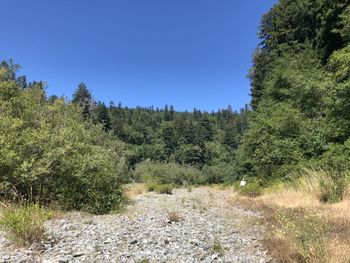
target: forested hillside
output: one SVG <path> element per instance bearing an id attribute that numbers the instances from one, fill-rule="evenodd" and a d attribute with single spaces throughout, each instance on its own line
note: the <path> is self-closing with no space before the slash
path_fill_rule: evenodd
<path id="1" fill-rule="evenodd" d="M 350 86 L 350 1 L 340 0 L 333 1 L 321 0 L 282 0 L 262 17 L 259 33 L 261 42 L 254 54 L 254 64 L 250 72 L 252 100 L 251 105 L 254 111 L 251 118 L 250 127 L 239 148 L 237 163 L 243 174 L 248 174 L 255 177 L 266 178 L 289 178 L 294 175 L 296 171 L 303 167 L 310 167 L 344 171 L 350 168 L 349 152 L 350 148 L 350 106 L 349 102 Z"/>
<path id="2" fill-rule="evenodd" d="M 81 83 L 73 96 L 72 102 L 82 106 L 84 118 L 91 118 L 94 123 L 100 123 L 103 127 L 105 131 L 110 133 L 128 145 L 128 162 L 130 168 L 134 168 L 136 164 L 148 159 L 160 162 L 173 162 L 183 165 L 192 165 L 198 168 L 202 168 L 206 166 L 219 165 L 231 163 L 234 160 L 235 152 L 245 131 L 248 127 L 248 121 L 250 110 L 248 106 L 238 112 L 234 112 L 231 106 L 225 109 L 210 113 L 193 108 L 193 112 L 179 112 L 175 111 L 174 107 L 166 105 L 163 109 L 151 107 L 146 108 L 137 106 L 134 110 L 127 107 L 122 107 L 121 102 L 116 107 L 112 101 L 107 108 L 103 102 L 93 102 L 93 98 L 85 84 Z"/>

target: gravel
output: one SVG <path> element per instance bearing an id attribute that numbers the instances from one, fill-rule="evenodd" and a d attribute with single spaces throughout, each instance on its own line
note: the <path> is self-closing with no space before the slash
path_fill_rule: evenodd
<path id="1" fill-rule="evenodd" d="M 45 224 L 46 236 L 39 249 L 17 249 L 0 234 L 0 262 L 125 262 L 245 262 L 273 262 L 262 247 L 263 231 L 262 226 L 253 223 L 261 216 L 259 213 L 239 208 L 226 201 L 230 198 L 231 191 L 217 190 L 210 188 L 203 187 L 195 188 L 190 192 L 185 189 L 176 189 L 172 195 L 161 195 L 153 193 L 148 193 L 136 196 L 123 214 L 97 216 L 78 213 L 68 213 L 63 217 L 49 221 Z M 178 216 L 177 220 L 169 220 L 169 212 Z"/>

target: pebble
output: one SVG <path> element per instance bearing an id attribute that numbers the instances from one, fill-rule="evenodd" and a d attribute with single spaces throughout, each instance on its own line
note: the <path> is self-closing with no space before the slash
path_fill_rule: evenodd
<path id="1" fill-rule="evenodd" d="M 271 258 L 259 243 L 263 238 L 263 226 L 247 226 L 243 227 L 238 223 L 260 217 L 259 213 L 233 206 L 225 201 L 228 197 L 229 192 L 203 187 L 194 188 L 191 193 L 184 189 L 176 189 L 172 195 L 161 195 L 154 193 L 148 193 L 135 197 L 133 205 L 129 205 L 125 213 L 117 215 L 107 215 L 97 216 L 78 213 L 67 213 L 63 219 L 52 219 L 45 224 L 47 240 L 42 242 L 39 251 L 20 249 L 15 249 L 2 233 L 0 233 L 0 263 L 35 262 L 77 262 L 137 262 L 149 260 L 149 262 L 177 262 L 181 263 L 212 262 L 272 262 Z M 170 221 L 167 216 L 171 211 L 179 214 L 181 220 L 177 222 Z M 222 252 L 218 253 L 213 244 L 222 248 Z"/>

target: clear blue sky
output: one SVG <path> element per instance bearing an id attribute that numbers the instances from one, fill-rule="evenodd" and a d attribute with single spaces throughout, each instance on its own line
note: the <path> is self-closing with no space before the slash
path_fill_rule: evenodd
<path id="1" fill-rule="evenodd" d="M 235 110 L 250 102 L 250 84 L 246 77 L 251 63 L 251 56 L 258 42 L 257 30 L 261 16 L 274 4 L 276 0 L 125 0 L 0 0 L 2 25 L 0 47 L 0 59 L 12 58 L 23 67 L 19 73 L 27 75 L 29 80 L 46 80 L 48 94 L 64 95 L 70 98 L 79 82 L 85 82 L 96 100 L 120 102 L 124 105 L 132 107 L 136 105 L 162 107 L 166 104 L 173 104 L 177 110 L 191 110 L 195 108 L 211 111 L 231 104 Z"/>

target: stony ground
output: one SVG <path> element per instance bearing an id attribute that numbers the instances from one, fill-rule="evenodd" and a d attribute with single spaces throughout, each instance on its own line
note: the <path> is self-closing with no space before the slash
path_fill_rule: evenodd
<path id="1" fill-rule="evenodd" d="M 153 193 L 142 194 L 135 197 L 124 213 L 116 215 L 94 216 L 75 213 L 66 215 L 62 218 L 49 221 L 46 225 L 47 233 L 47 240 L 42 244 L 42 248 L 36 251 L 28 249 L 15 249 L 0 233 L 0 262 L 145 262 L 246 262 L 267 262 L 272 261 L 261 247 L 262 233 L 261 227 L 254 223 L 260 215 L 254 212 L 238 208 L 226 201 L 233 192 L 206 188 L 196 188 L 190 192 L 185 189 L 176 189 L 173 195 L 161 195 Z"/>

